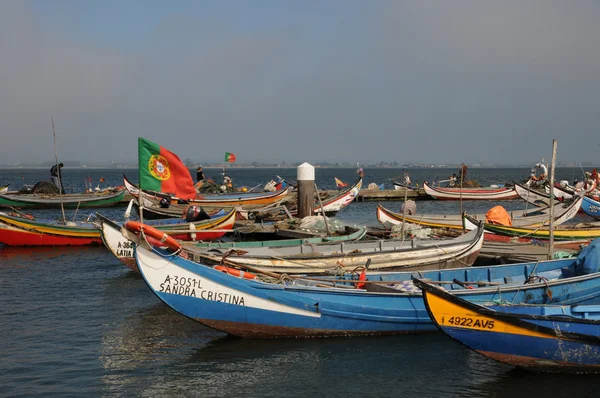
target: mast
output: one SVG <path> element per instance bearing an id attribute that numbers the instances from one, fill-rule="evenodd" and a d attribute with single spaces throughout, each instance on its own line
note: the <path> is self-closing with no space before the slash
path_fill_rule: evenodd
<path id="1" fill-rule="evenodd" d="M 63 221 L 66 225 L 66 219 L 63 201 L 62 194 L 62 174 L 58 165 L 59 165 L 56 144 L 56 140 L 55 127 L 53 117 L 51 117 L 52 126 L 53 134 L 54 147 L 55 157 L 55 165 L 57 172 L 57 176 L 59 183 L 60 187 L 59 188 L 59 195 L 62 213 L 63 219 Z"/>
<path id="2" fill-rule="evenodd" d="M 554 189 L 555 169 L 555 165 L 557 149 L 557 144 L 556 140 L 553 140 L 552 158 L 551 162 L 550 177 L 550 209 L 549 232 L 549 248 L 548 259 L 552 259 L 553 254 L 554 234 Z"/>

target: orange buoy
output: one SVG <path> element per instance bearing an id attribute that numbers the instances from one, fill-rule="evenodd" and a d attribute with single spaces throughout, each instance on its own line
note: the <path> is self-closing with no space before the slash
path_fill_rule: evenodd
<path id="1" fill-rule="evenodd" d="M 233 276 L 240 277 L 251 280 L 256 278 L 256 275 L 252 273 L 243 271 L 233 268 L 222 266 L 215 266 L 214 269 L 220 271 L 221 271 Z"/>
<path id="2" fill-rule="evenodd" d="M 125 228 L 132 232 L 139 233 L 143 230 L 144 234 L 145 234 L 155 239 L 168 248 L 173 251 L 178 251 L 181 249 L 181 245 L 177 241 L 177 240 L 163 232 L 158 230 L 155 228 L 139 222 L 135 221 L 129 221 L 124 224 Z"/>

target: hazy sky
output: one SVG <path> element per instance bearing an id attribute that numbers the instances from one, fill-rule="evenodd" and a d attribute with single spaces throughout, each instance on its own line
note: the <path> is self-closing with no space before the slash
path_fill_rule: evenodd
<path id="1" fill-rule="evenodd" d="M 59 157 L 63 160 L 136 162 L 138 135 L 154 141 L 183 157 L 202 162 L 221 161 L 225 151 L 236 153 L 238 162 L 325 161 L 372 162 L 376 161 L 529 164 L 551 156 L 552 139 L 558 139 L 558 162 L 595 161 L 600 148 L 600 2 L 539 0 L 405 1 L 398 0 L 282 1 L 163 1 L 2 0 L 0 8 L 0 164 L 54 159 L 51 116 L 55 119 Z"/>

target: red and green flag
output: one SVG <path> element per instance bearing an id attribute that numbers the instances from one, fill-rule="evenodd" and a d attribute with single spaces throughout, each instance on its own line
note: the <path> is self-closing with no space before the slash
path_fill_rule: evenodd
<path id="1" fill-rule="evenodd" d="M 225 162 L 234 163 L 236 160 L 236 155 L 232 153 L 226 152 L 225 153 Z"/>
<path id="2" fill-rule="evenodd" d="M 194 185 L 189 169 L 182 162 L 177 155 L 167 150 L 163 147 L 151 141 L 139 137 L 138 142 L 139 176 L 141 189 L 172 193 L 176 196 L 183 199 L 190 199 L 196 196 Z"/>

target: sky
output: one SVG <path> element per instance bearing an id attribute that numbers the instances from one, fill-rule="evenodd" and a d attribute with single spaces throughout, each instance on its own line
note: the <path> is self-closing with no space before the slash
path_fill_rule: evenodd
<path id="1" fill-rule="evenodd" d="M 600 101 L 600 1 L 511 0 L 445 0 L 405 1 L 399 0 L 261 1 L 225 0 L 157 1 L 0 0 L 0 164 L 53 161 L 55 153 L 51 119 L 55 121 L 57 155 L 66 161 L 136 163 L 138 137 L 149 139 L 185 158 L 201 163 L 221 162 L 225 152 L 236 153 L 238 163 L 265 162 L 357 162 L 527 164 L 551 158 L 553 138 L 557 140 L 557 163 L 595 162 L 599 151 Z"/>

